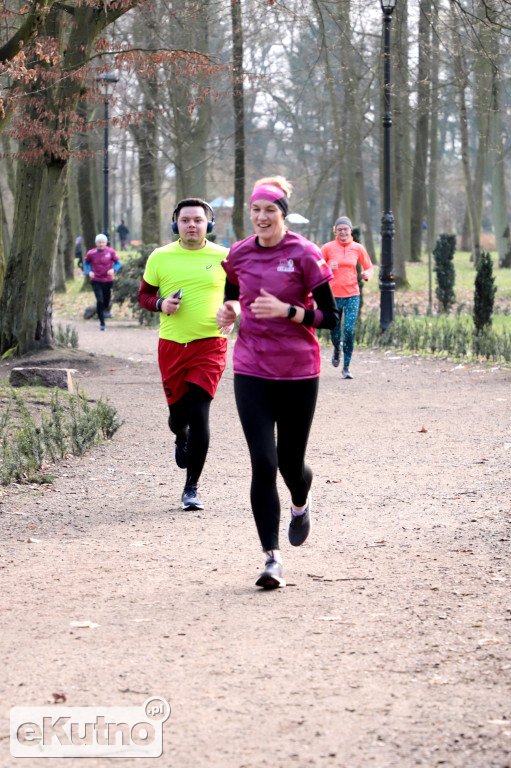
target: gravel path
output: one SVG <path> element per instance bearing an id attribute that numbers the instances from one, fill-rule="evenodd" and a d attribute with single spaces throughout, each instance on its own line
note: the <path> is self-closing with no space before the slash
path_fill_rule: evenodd
<path id="1" fill-rule="evenodd" d="M 138 706 L 152 695 L 168 698 L 173 712 L 163 728 L 163 757 L 122 759 L 128 768 L 290 768 L 400 768 L 444 766 L 460 768 L 503 768 L 511 766 L 510 534 L 511 370 L 494 366 L 462 366 L 449 361 L 354 350 L 352 381 L 344 381 L 330 363 L 330 348 L 324 347 L 320 395 L 307 457 L 315 472 L 313 532 L 303 548 L 291 549 L 285 539 L 289 500 L 282 483 L 282 550 L 287 588 L 263 593 L 252 585 L 263 563 L 249 506 L 249 460 L 234 406 L 231 366 L 226 370 L 211 412 L 212 440 L 200 491 L 206 511 L 186 514 L 179 509 L 184 473 L 174 465 L 156 359 L 157 332 L 114 320 L 102 334 L 94 322 L 75 322 L 82 351 L 75 380 L 92 398 L 108 395 L 126 422 L 111 442 L 61 466 L 53 487 L 12 486 L 0 500 L 2 610 L 0 764 L 9 768 L 21 762 L 9 754 L 9 711 L 12 706 L 43 706 L 61 693 L 69 706 Z M 48 760 L 26 757 L 23 766 L 102 766 L 108 759 L 55 758 Z M 71 622 L 93 622 L 96 627 L 72 627 Z M 8 376 L 9 366 L 2 362 L 0 376 Z"/>

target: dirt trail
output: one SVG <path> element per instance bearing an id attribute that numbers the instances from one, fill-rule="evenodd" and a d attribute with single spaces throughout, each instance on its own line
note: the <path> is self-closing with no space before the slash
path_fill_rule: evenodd
<path id="1" fill-rule="evenodd" d="M 511 538 L 510 433 L 511 371 L 495 366 L 460 366 L 452 362 L 356 350 L 352 361 L 353 381 L 342 381 L 325 346 L 320 396 L 307 456 L 314 470 L 312 535 L 304 547 L 294 550 L 286 543 L 288 496 L 282 484 L 282 546 L 287 588 L 265 594 L 252 585 L 263 563 L 249 506 L 249 459 L 234 407 L 231 366 L 225 373 L 211 412 L 212 440 L 201 489 L 205 512 L 182 513 L 179 502 L 184 473 L 174 465 L 156 361 L 157 332 L 114 320 L 103 334 L 94 321 L 76 323 L 81 349 L 97 353 L 83 360 L 74 379 L 93 397 L 108 394 L 126 422 L 112 442 L 61 466 L 54 487 L 11 487 L 0 504 L 2 609 L 0 764 L 9 768 L 21 762 L 9 755 L 9 708 L 45 705 L 61 692 L 70 706 L 137 706 L 150 696 L 164 696 L 173 710 L 164 726 L 162 758 L 125 758 L 119 763 L 130 768 L 249 768 L 270 767 L 408 768 L 412 766 L 482 768 L 511 767 L 511 616 L 509 548 Z M 50 759 L 25 758 L 23 766 L 107 766 L 109 759 Z M 93 621 L 97 628 L 72 628 L 72 621 Z M 0 376 L 8 376 L 9 366 L 1 363 Z"/>

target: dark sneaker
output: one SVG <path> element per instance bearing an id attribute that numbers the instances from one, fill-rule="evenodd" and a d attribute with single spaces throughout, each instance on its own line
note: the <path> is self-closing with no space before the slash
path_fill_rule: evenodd
<path id="1" fill-rule="evenodd" d="M 182 510 L 188 511 L 203 510 L 204 506 L 200 500 L 197 494 L 197 486 L 185 486 L 182 495 Z"/>
<path id="2" fill-rule="evenodd" d="M 350 371 L 349 367 L 344 367 L 342 370 L 342 378 L 345 379 L 353 379 L 353 377 Z"/>
<path id="3" fill-rule="evenodd" d="M 294 515 L 293 512 L 288 525 L 288 537 L 289 541 L 292 546 L 299 546 L 304 543 L 309 535 L 311 527 L 311 519 L 310 515 L 311 511 L 311 494 L 309 493 L 305 510 L 302 515 Z"/>
<path id="4" fill-rule="evenodd" d="M 272 556 L 267 561 L 264 569 L 259 576 L 255 584 L 255 585 L 263 588 L 264 589 L 275 589 L 281 587 L 285 587 L 286 585 L 285 581 L 282 576 L 283 572 L 283 565 L 276 560 Z"/>
<path id="5" fill-rule="evenodd" d="M 105 331 L 105 327 L 106 328 L 104 323 L 102 324 L 100 324 L 100 331 Z"/>
<path id="6" fill-rule="evenodd" d="M 187 469 L 187 442 L 182 443 L 178 444 L 176 441 L 175 446 L 175 460 L 178 467 L 183 469 Z"/>
<path id="7" fill-rule="evenodd" d="M 341 351 L 340 346 L 334 346 L 334 351 L 332 357 L 332 364 L 334 367 L 338 367 L 340 363 Z"/>

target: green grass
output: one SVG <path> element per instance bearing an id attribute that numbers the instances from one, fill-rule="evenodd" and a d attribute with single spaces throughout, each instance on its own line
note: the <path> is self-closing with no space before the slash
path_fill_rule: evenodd
<path id="1" fill-rule="evenodd" d="M 456 252 L 454 258 L 456 277 L 456 289 L 463 291 L 474 291 L 475 269 L 470 260 L 470 252 Z M 410 285 L 411 292 L 428 290 L 428 257 L 424 254 L 422 262 L 406 262 L 406 275 Z M 494 274 L 498 288 L 498 295 L 511 300 L 511 269 L 498 269 L 496 254 L 492 252 Z M 377 282 L 374 278 L 367 285 L 370 292 L 378 292 Z M 433 263 L 433 293 L 435 286 L 434 263 Z"/>
<path id="2" fill-rule="evenodd" d="M 428 306 L 428 258 L 425 254 L 421 263 L 406 262 L 406 275 L 410 285 L 408 289 L 396 289 L 395 298 L 396 308 L 402 308 L 406 314 L 426 315 Z M 456 252 L 454 259 L 456 276 L 455 289 L 457 302 L 450 315 L 472 315 L 475 276 L 476 270 L 471 262 L 469 252 Z M 498 269 L 497 264 L 497 254 L 492 253 L 495 282 L 497 287 L 493 320 L 493 328 L 497 331 L 505 330 L 511 334 L 511 269 Z M 379 301 L 378 268 L 376 266 L 374 278 L 364 286 L 364 299 L 367 299 L 367 311 L 376 307 Z M 436 282 L 433 268 L 432 273 L 432 296 L 433 314 L 437 314 L 437 303 L 435 295 Z"/>

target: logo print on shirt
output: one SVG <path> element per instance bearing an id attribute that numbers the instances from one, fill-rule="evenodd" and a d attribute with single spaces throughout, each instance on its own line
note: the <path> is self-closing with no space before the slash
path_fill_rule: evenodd
<path id="1" fill-rule="evenodd" d="M 207 264 L 206 269 L 210 269 L 213 265 L 211 264 L 209 265 L 208 266 Z"/>
<path id="2" fill-rule="evenodd" d="M 278 268 L 277 266 L 277 271 L 282 272 L 293 272 L 295 271 L 293 259 L 289 258 L 290 259 L 282 259 L 280 262 Z"/>

